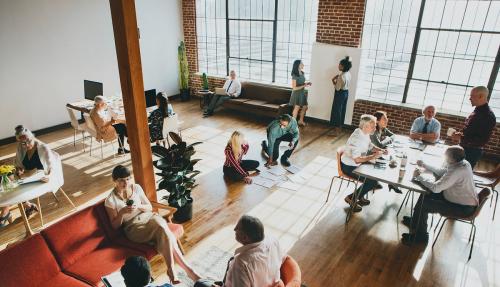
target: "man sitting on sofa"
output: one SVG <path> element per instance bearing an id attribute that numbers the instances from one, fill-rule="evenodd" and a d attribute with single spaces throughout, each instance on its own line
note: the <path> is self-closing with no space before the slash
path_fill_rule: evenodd
<path id="1" fill-rule="evenodd" d="M 281 164 L 287 167 L 291 165 L 288 159 L 296 148 L 299 138 L 299 131 L 296 119 L 287 114 L 283 114 L 277 119 L 272 121 L 267 128 L 267 133 L 268 143 L 264 140 L 262 143 L 263 152 L 267 154 L 268 160 L 265 166 L 275 165 L 279 155 L 279 146 L 282 141 L 289 142 L 289 149 L 286 150 L 281 157 Z"/>
<path id="2" fill-rule="evenodd" d="M 264 227 L 261 221 L 257 218 L 247 215 L 243 215 L 239 220 L 234 230 L 236 240 L 243 245 L 235 250 L 235 255 L 229 259 L 225 275 L 223 281 L 199 280 L 194 287 L 211 287 L 215 286 L 232 287 L 282 287 L 284 285 L 280 278 L 280 270 L 281 266 L 287 257 L 286 253 L 280 248 L 279 242 L 276 238 L 264 235 Z"/>
<path id="3" fill-rule="evenodd" d="M 236 73 L 233 69 L 230 72 L 230 77 L 225 83 L 223 87 L 224 93 L 218 93 L 214 94 L 208 105 L 204 111 L 204 117 L 207 117 L 213 115 L 214 110 L 218 107 L 222 105 L 224 101 L 230 98 L 234 98 L 238 97 L 241 93 L 241 85 L 240 81 L 236 77 Z"/>

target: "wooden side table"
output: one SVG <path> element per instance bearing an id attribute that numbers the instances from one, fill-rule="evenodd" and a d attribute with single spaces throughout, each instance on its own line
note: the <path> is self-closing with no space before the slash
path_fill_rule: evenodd
<path id="1" fill-rule="evenodd" d="M 197 93 L 198 98 L 199 96 L 200 102 L 200 108 L 203 109 L 204 107 L 204 106 L 208 105 L 209 101 L 210 101 L 211 97 L 214 93 L 209 90 L 198 90 Z"/>

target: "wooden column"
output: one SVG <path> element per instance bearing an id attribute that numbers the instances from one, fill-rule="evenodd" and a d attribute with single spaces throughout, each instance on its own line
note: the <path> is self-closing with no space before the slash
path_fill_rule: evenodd
<path id="1" fill-rule="evenodd" d="M 111 13 L 120 78 L 125 114 L 127 121 L 127 125 L 128 137 L 131 153 L 132 164 L 135 181 L 143 187 L 147 197 L 151 200 L 156 201 L 157 199 L 154 175 L 153 171 L 152 158 L 147 120 L 142 69 L 139 42 L 138 30 L 134 0 L 110 0 Z"/>

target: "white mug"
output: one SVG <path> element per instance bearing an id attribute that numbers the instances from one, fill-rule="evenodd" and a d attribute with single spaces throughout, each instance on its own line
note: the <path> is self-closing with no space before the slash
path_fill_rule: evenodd
<path id="1" fill-rule="evenodd" d="M 447 132 L 447 136 L 451 137 L 456 131 L 454 128 L 448 128 Z"/>

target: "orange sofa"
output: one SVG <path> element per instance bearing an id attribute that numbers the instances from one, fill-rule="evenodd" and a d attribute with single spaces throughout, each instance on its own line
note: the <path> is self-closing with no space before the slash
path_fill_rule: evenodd
<path id="1" fill-rule="evenodd" d="M 137 244 L 127 240 L 120 230 L 113 230 L 102 202 L 76 213 L 60 221 L 37 234 L 0 252 L 0 286 L 4 287 L 19 286 L 35 287 L 54 286 L 102 286 L 101 277 L 117 270 L 122 266 L 126 258 L 133 255 L 139 255 L 150 259 L 157 254 L 153 247 L 145 244 Z M 183 233 L 182 225 L 168 223 L 171 229 L 178 239 Z"/>

